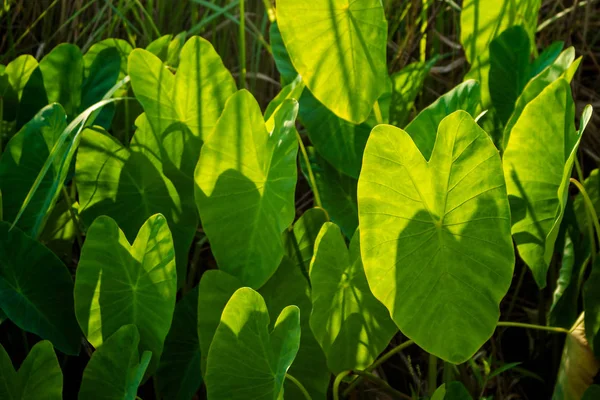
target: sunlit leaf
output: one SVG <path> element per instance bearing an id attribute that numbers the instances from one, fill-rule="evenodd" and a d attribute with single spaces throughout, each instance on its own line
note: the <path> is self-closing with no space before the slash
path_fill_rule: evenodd
<path id="1" fill-rule="evenodd" d="M 436 144 L 428 161 L 407 133 L 391 126 L 378 126 L 371 132 L 358 185 L 358 199 L 362 257 L 369 285 L 373 293 L 387 308 L 401 331 L 428 352 L 453 363 L 461 363 L 470 358 L 493 333 L 499 318 L 499 303 L 506 293 L 511 282 L 514 264 L 513 244 L 510 235 L 510 214 L 500 157 L 490 138 L 465 111 L 457 111 L 443 119 L 437 130 Z"/>

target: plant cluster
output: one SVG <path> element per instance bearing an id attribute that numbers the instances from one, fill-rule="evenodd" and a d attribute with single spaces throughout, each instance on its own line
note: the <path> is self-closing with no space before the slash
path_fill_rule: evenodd
<path id="1" fill-rule="evenodd" d="M 579 143 L 593 112 L 589 105 L 577 116 L 570 84 L 582 59 L 559 41 L 538 52 L 534 40 L 541 0 L 463 0 L 461 14 L 461 42 L 471 69 L 463 82 L 412 117 L 415 99 L 436 59 L 414 63 L 389 76 L 386 49 L 388 25 L 381 0 L 279 0 L 271 10 L 270 44 L 284 89 L 263 110 L 246 86 L 245 68 L 239 72 L 239 86 L 209 41 L 197 36 L 164 36 L 141 50 L 118 38 L 99 41 L 84 53 L 74 44 L 60 44 L 40 61 L 24 54 L 0 69 L 0 320 L 9 320 L 24 334 L 10 341 L 12 347 L 40 337 L 18 369 L 0 344 L 0 399 L 61 399 L 66 361 L 83 353 L 89 356 L 81 377 L 66 375 L 65 382 L 80 380 L 79 399 L 137 399 L 139 387 L 152 379 L 156 399 L 192 399 L 201 389 L 208 399 L 339 399 L 347 395 L 371 396 L 359 390 L 367 384 L 392 398 L 470 399 L 473 394 L 461 383 L 455 365 L 470 363 L 496 330 L 515 326 L 567 335 L 554 399 L 596 399 L 600 388 L 592 383 L 600 364 L 600 221 L 600 175 L 596 169 L 584 180 L 577 156 Z M 540 290 L 550 283 L 555 289 L 547 326 L 501 320 L 500 305 L 511 284 L 517 257 L 526 264 Z M 416 345 L 429 355 L 428 381 L 405 393 L 385 380 L 379 368 L 392 357 Z M 314 206 L 296 218 L 296 187 L 299 173 L 305 176 L 314 195 Z M 488 382 L 519 363 L 496 364 L 490 359 L 480 387 L 482 399 Z M 199 266 L 200 252 L 207 243 L 218 269 Z M 246 61 L 243 17 L 240 38 L 241 59 Z M 548 278 L 548 270 L 559 263 L 560 277 Z M 440 358 L 444 363 L 443 379 L 438 376 Z M 571 182 L 579 194 L 570 195 Z"/>

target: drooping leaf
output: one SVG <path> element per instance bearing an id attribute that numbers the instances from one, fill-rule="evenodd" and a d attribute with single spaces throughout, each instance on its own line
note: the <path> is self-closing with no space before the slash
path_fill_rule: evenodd
<path id="1" fill-rule="evenodd" d="M 140 341 L 140 335 L 135 325 L 129 324 L 121 327 L 108 337 L 104 343 L 94 352 L 84 371 L 79 394 L 79 399 L 124 400 L 135 400 L 138 388 L 151 359 L 153 354 L 149 351 L 144 351 L 140 360 L 138 348 Z"/>
<path id="2" fill-rule="evenodd" d="M 173 242 L 166 220 L 162 215 L 158 214 L 149 218 L 140 229 L 132 246 L 114 220 L 105 216 L 98 217 L 88 230 L 77 271 L 74 291 L 75 311 L 78 322 L 88 340 L 94 347 L 98 348 L 123 325 L 132 324 L 137 326 L 140 338 L 139 347 L 140 352 L 148 350 L 152 352 L 152 360 L 148 370 L 150 374 L 156 369 L 163 349 L 163 344 L 169 330 L 175 306 L 177 283 Z"/>
<path id="3" fill-rule="evenodd" d="M 519 254 L 531 270 L 539 287 L 543 288 L 546 284 L 546 276 L 566 203 L 568 184 L 576 152 L 581 136 L 577 133 L 574 123 L 574 107 L 569 84 L 565 79 L 558 79 L 548 87 L 525 107 L 519 119 L 512 129 L 504 155 L 503 162 L 511 208 L 512 232 Z"/>
<path id="4" fill-rule="evenodd" d="M 491 41 L 489 50 L 490 54 L 489 83 L 489 89 L 492 103 L 502 126 L 504 126 L 513 112 L 515 103 L 523 90 L 529 78 L 529 62 L 531 47 L 528 34 L 523 26 L 517 25 L 507 29 L 497 37 Z"/>
<path id="5" fill-rule="evenodd" d="M 5 196 L 3 203 L 3 214 L 5 220 L 13 222 L 17 216 L 37 177 L 59 137 L 67 126 L 64 109 L 58 104 L 54 103 L 45 107 L 11 139 L 0 159 L 0 190 L 4 193 L 11 193 L 11 196 Z M 48 203 L 48 198 L 54 198 L 58 196 L 52 196 L 54 182 L 60 179 L 60 168 L 57 161 L 52 167 L 41 182 L 37 192 L 30 201 L 18 222 L 17 226 L 32 236 L 36 236 L 41 230 L 48 215 L 52 208 L 52 202 Z"/>
<path id="6" fill-rule="evenodd" d="M 360 243 L 359 234 L 355 232 L 348 250 L 338 225 L 328 222 L 323 225 L 317 238 L 310 271 L 310 278 L 312 285 L 312 312 L 310 316 L 310 324 L 312 331 L 326 355 L 328 368 L 335 374 L 345 370 L 364 369 L 369 366 L 386 347 L 397 331 L 388 311 L 372 294 L 364 271 L 360 253 Z"/>
<path id="7" fill-rule="evenodd" d="M 390 76 L 392 83 L 392 92 L 390 108 L 390 124 L 399 127 L 405 126 L 407 120 L 414 105 L 415 99 L 422 88 L 425 79 L 431 69 L 432 63 L 416 62 L 406 66 L 398 72 Z"/>
<path id="8" fill-rule="evenodd" d="M 436 144 L 428 162 L 407 132 L 390 126 L 379 126 L 374 129 L 367 145 L 358 191 L 361 250 L 367 278 L 372 292 L 387 308 L 401 331 L 428 352 L 454 364 L 464 362 L 493 334 L 499 317 L 499 304 L 511 282 L 514 264 L 514 254 L 510 231 L 510 214 L 500 157 L 490 138 L 465 111 L 457 111 L 442 120 L 437 131 Z"/>
<path id="9" fill-rule="evenodd" d="M 387 24 L 382 3 L 378 0 L 315 0 L 309 4 L 292 0 L 279 0 L 277 7 L 277 19 L 279 29 L 292 63 L 314 96 L 337 116 L 357 124 L 364 122 L 370 114 L 375 102 L 384 92 L 387 78 L 386 56 Z"/>
<path id="10" fill-rule="evenodd" d="M 316 183 L 323 207 L 327 212 L 333 222 L 340 226 L 346 237 L 351 238 L 358 226 L 357 187 L 357 180 L 341 173 L 323 159 L 312 147 L 308 147 L 307 152 L 309 156 L 310 164 Z M 307 167 L 301 159 L 302 169 L 309 183 Z"/>
<path id="11" fill-rule="evenodd" d="M 364 150 L 371 128 L 367 123 L 356 125 L 338 117 L 317 100 L 308 90 L 304 90 L 300 102 L 299 118 L 306 129 L 311 142 L 320 155 L 338 170 L 351 177 L 358 178 L 360 172 Z"/>
<path id="12" fill-rule="evenodd" d="M 327 213 L 323 209 L 315 207 L 308 210 L 295 222 L 292 231 L 288 231 L 284 233 L 284 242 L 285 252 L 288 258 L 293 261 L 308 280 L 310 265 L 314 250 L 315 241 L 323 224 L 328 221 Z"/>
<path id="13" fill-rule="evenodd" d="M 55 347 L 68 355 L 78 355 L 81 335 L 73 310 L 73 281 L 67 268 L 51 251 L 35 240 L 31 238 L 17 228 L 10 229 L 10 224 L 0 221 L 0 307 L 15 324 L 25 331 L 31 332 L 52 342 Z"/>
<path id="14" fill-rule="evenodd" d="M 187 400 L 191 399 L 202 383 L 201 364 L 201 356 L 198 338 L 197 323 L 198 297 L 198 286 L 182 298 L 176 305 L 171 327 L 166 338 L 163 352 L 155 378 L 158 382 L 158 390 L 163 398 L 177 400 Z"/>
<path id="15" fill-rule="evenodd" d="M 284 308 L 277 319 L 272 330 L 269 330 L 270 320 L 266 305 L 261 295 L 249 288 L 241 288 L 236 291 L 227 303 L 210 347 L 207 364 L 206 383 L 208 398 L 215 400 L 244 400 L 250 397 L 275 400 L 283 398 L 282 393 L 285 374 L 296 356 L 300 343 L 300 313 L 298 307 L 292 305 Z"/>
<path id="16" fill-rule="evenodd" d="M 300 267 L 292 262 L 290 258 L 284 257 L 276 272 L 266 284 L 258 292 L 263 296 L 268 309 L 271 322 L 269 329 L 273 329 L 273 325 L 277 317 L 284 308 L 291 305 L 297 306 L 300 311 L 300 326 L 301 330 L 299 350 L 293 364 L 290 368 L 289 373 L 301 382 L 314 400 L 326 400 L 327 392 L 331 375 L 327 367 L 326 358 L 315 337 L 311 330 L 309 321 L 312 307 L 311 292 L 308 280 Z M 298 389 L 296 385 L 287 380 L 284 385 L 285 393 L 285 399 L 296 400 L 305 400 L 304 396 Z M 323 210 L 315 209 L 310 209 L 303 215 L 304 221 L 298 228 L 307 228 L 310 220 L 318 219 Z M 310 233 L 305 231 L 300 243 L 308 242 Z"/>
<path id="17" fill-rule="evenodd" d="M 534 36 L 537 25 L 538 14 L 541 4 L 541 0 L 523 0 L 519 1 L 505 0 L 465 0 L 462 5 L 460 20 L 460 38 L 465 51 L 465 56 L 471 67 L 465 79 L 474 79 L 481 83 L 481 98 L 483 109 L 488 108 L 490 104 L 489 80 L 490 58 L 490 45 L 493 40 L 508 28 L 517 25 L 522 25 L 529 37 L 530 43 L 535 44 Z"/>
<path id="18" fill-rule="evenodd" d="M 600 362 L 595 358 L 586 338 L 585 332 L 587 328 L 584 324 L 584 315 L 581 315 L 570 331 L 566 338 L 561 361 L 552 398 L 554 400 L 564 400 L 581 399 L 585 391 L 593 382 L 596 375 L 600 369 Z"/>
<path id="19" fill-rule="evenodd" d="M 202 375 L 206 376 L 206 364 L 211 344 L 221 318 L 222 313 L 227 303 L 236 290 L 243 286 L 241 282 L 236 278 L 220 270 L 208 270 L 203 274 L 199 284 L 198 307 L 198 322 L 197 327 L 200 346 Z"/>
<path id="20" fill-rule="evenodd" d="M 17 372 L 15 370 L 10 359 L 3 346 L 0 344 L 0 398 L 14 400 L 27 400 L 31 399 L 48 400 L 62 400 L 63 378 L 62 372 L 52 345 L 49 341 L 39 341 L 31 350 Z"/>
<path id="21" fill-rule="evenodd" d="M 299 104 L 294 100 L 286 100 L 274 117 L 274 127 L 271 133 L 267 131 L 258 103 L 248 91 L 240 90 L 228 100 L 213 132 L 205 141 L 195 173 L 196 191 L 196 201 L 203 227 L 208 237 L 219 268 L 235 276 L 247 286 L 258 288 L 274 273 L 283 255 L 282 232 L 292 223 L 295 214 L 294 191 L 297 178 L 296 157 L 298 147 L 294 125 Z"/>
<path id="22" fill-rule="evenodd" d="M 140 147 L 147 147 L 160 157 L 164 165 L 167 176 L 174 180 L 170 170 L 175 170 L 184 175 L 185 193 L 192 190 L 193 171 L 197 163 L 202 142 L 212 131 L 228 97 L 235 92 L 235 81 L 210 43 L 201 37 L 192 37 L 186 43 L 181 51 L 179 67 L 175 76 L 167 69 L 160 59 L 149 52 L 141 49 L 134 50 L 129 56 L 129 72 L 133 89 L 138 100 L 142 105 L 154 135 L 145 135 L 146 141 L 138 143 Z"/>
<path id="23" fill-rule="evenodd" d="M 277 69 L 280 74 L 282 83 L 284 86 L 289 84 L 297 78 L 298 74 L 295 70 L 280 33 L 277 22 L 275 21 L 270 25 L 269 32 L 270 42 L 273 54 L 273 56 Z"/>
<path id="24" fill-rule="evenodd" d="M 188 253 L 197 225 L 197 218 L 192 198 L 181 198 L 172 182 L 144 154 L 126 149 L 114 139 L 105 133 L 88 128 L 83 135 L 76 162 L 76 184 L 78 189 L 82 220 L 89 227 L 98 216 L 107 215 L 114 219 L 130 241 L 135 238 L 140 227 L 148 218 L 157 213 L 165 216 L 173 236 L 177 258 L 177 277 L 179 287 L 185 282 Z M 135 137 L 152 133 L 141 130 L 136 133 Z"/>
<path id="25" fill-rule="evenodd" d="M 442 120 L 452 113 L 459 110 L 463 110 L 469 113 L 472 117 L 476 117 L 475 113 L 480 99 L 480 87 L 477 81 L 471 80 L 467 80 L 440 97 L 434 102 L 423 110 L 406 126 L 405 130 L 411 137 L 417 147 L 426 159 L 429 159 L 433 150 L 439 125 Z"/>

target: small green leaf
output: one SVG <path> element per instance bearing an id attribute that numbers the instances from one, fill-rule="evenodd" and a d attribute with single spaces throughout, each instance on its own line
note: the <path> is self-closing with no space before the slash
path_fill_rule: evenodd
<path id="1" fill-rule="evenodd" d="M 554 41 L 550 46 L 546 47 L 543 51 L 532 63 L 529 70 L 529 79 L 534 77 L 551 65 L 555 62 L 558 57 L 562 52 L 564 47 L 564 42 L 560 41 Z"/>
<path id="2" fill-rule="evenodd" d="M 18 372 L 15 372 L 10 359 L 3 346 L 0 344 L 0 398 L 4 399 L 19 400 L 39 399 L 40 400 L 61 400 L 63 387 L 63 375 L 53 348 L 51 343 L 47 341 L 39 341 L 31 350 L 21 365 Z"/>
<path id="3" fill-rule="evenodd" d="M 443 399 L 446 400 L 472 400 L 471 396 L 465 387 L 460 381 L 454 381 L 447 384 L 445 390 L 446 390 L 445 395 Z"/>
<path id="4" fill-rule="evenodd" d="M 171 327 L 166 338 L 163 352 L 155 378 L 158 382 L 158 390 L 163 398 L 175 400 L 188 400 L 192 398 L 202 383 L 201 364 L 201 356 L 198 337 L 197 324 L 198 296 L 198 286 L 182 298 L 176 305 Z"/>
<path id="5" fill-rule="evenodd" d="M 442 120 L 452 113 L 459 110 L 463 110 L 469 113 L 474 119 L 480 98 L 480 88 L 479 83 L 473 80 L 467 80 L 440 97 L 434 102 L 423 110 L 406 126 L 405 130 L 411 137 L 417 147 L 426 159 L 429 159 L 433 150 L 439 125 Z"/>
<path id="6" fill-rule="evenodd" d="M 304 275 L 308 280 L 310 264 L 312 259 L 314 248 L 314 244 L 317 237 L 323 224 L 328 221 L 327 213 L 323 209 L 315 207 L 308 210 L 295 222 L 292 231 L 286 231 L 283 238 L 286 255 L 290 260 L 294 261 L 299 270 L 303 272 Z"/>
<path id="7" fill-rule="evenodd" d="M 105 132 L 88 129 L 83 132 L 81 143 L 77 157 L 75 173 L 83 222 L 89 227 L 98 216 L 107 215 L 114 219 L 130 241 L 134 240 L 140 226 L 152 215 L 159 213 L 165 216 L 173 236 L 177 258 L 177 275 L 179 287 L 185 282 L 189 248 L 193 239 L 197 224 L 197 218 L 195 208 L 190 197 L 181 198 L 172 182 L 143 153 L 128 150 Z M 150 134 L 147 130 L 139 130 L 134 137 Z"/>
<path id="8" fill-rule="evenodd" d="M 380 125 L 372 131 L 365 153 L 363 168 L 358 185 L 358 200 L 362 256 L 369 285 L 373 293 L 389 310 L 399 329 L 426 351 L 452 363 L 461 363 L 470 358 L 493 333 L 499 318 L 499 304 L 510 286 L 514 264 L 514 254 L 510 231 L 510 213 L 500 157 L 490 138 L 465 111 L 457 111 L 442 120 L 438 128 L 434 149 L 428 162 L 408 133 L 391 126 Z"/>
<path id="9" fill-rule="evenodd" d="M 545 287 L 547 273 L 568 195 L 568 184 L 576 152 L 581 136 L 575 129 L 574 120 L 574 105 L 569 84 L 565 79 L 558 79 L 547 87 L 542 93 L 527 105 L 511 132 L 508 144 L 505 151 L 503 161 L 511 207 L 512 233 L 520 256 L 530 268 L 539 287 Z"/>
<path id="10" fill-rule="evenodd" d="M 203 227 L 208 237 L 219 268 L 235 276 L 248 286 L 258 288 L 264 284 L 275 271 L 283 255 L 282 233 L 292 222 L 295 216 L 294 191 L 297 178 L 296 157 L 298 146 L 294 124 L 299 104 L 294 100 L 286 100 L 274 117 L 274 127 L 271 133 L 267 131 L 258 103 L 248 91 L 241 90 L 228 99 L 225 109 L 212 134 L 205 141 L 195 173 L 196 189 L 196 201 Z"/>
<path id="11" fill-rule="evenodd" d="M 397 331 L 397 327 L 391 319 L 388 310 L 371 293 L 365 274 L 360 254 L 359 234 L 355 233 L 348 250 L 338 225 L 328 222 L 322 227 L 315 244 L 315 252 L 311 263 L 310 278 L 312 285 L 312 301 L 313 305 L 310 321 L 311 329 L 326 355 L 328 368 L 335 374 L 345 370 L 364 369 L 369 366 L 386 347 Z"/>
<path id="12" fill-rule="evenodd" d="M 263 296 L 268 309 L 271 323 L 268 329 L 272 329 L 275 321 L 280 312 L 287 306 L 294 305 L 300 309 L 300 325 L 301 329 L 300 346 L 296 357 L 289 371 L 292 376 L 299 380 L 309 393 L 313 400 L 326 400 L 331 375 L 328 368 L 325 356 L 310 327 L 309 322 L 312 308 L 311 293 L 309 282 L 302 269 L 291 261 L 289 257 L 284 257 L 276 272 L 266 284 L 258 292 Z M 292 382 L 286 380 L 284 387 L 286 400 L 305 400 L 304 396 Z M 298 232 L 313 220 L 318 219 L 323 211 L 318 209 L 310 209 L 303 216 L 304 221 L 298 226 L 299 221 L 294 225 L 299 227 Z M 303 231 L 308 235 L 301 238 L 302 243 L 308 242 L 311 232 Z M 312 256 L 312 246 L 310 250 Z"/>
<path id="13" fill-rule="evenodd" d="M 129 324 L 121 327 L 112 334 L 106 340 L 93 354 L 84 371 L 78 398 L 84 400 L 88 399 L 117 400 L 135 400 L 138 388 L 151 359 L 153 354 L 149 351 L 144 351 L 140 361 L 138 347 L 140 340 L 140 336 L 135 325 Z"/>
<path id="14" fill-rule="evenodd" d="M 228 302 L 224 310 L 209 351 L 207 366 L 206 383 L 208 398 L 215 400 L 245 400 L 251 397 L 255 398 L 277 400 L 283 398 L 282 393 L 285 375 L 297 354 L 300 342 L 300 313 L 298 307 L 294 306 L 285 307 L 275 322 L 273 330 L 269 331 L 270 319 L 266 305 L 261 295 L 249 288 L 241 288 L 236 291 Z"/>
<path id="15" fill-rule="evenodd" d="M 236 278 L 220 270 L 208 270 L 203 274 L 199 284 L 198 307 L 198 322 L 197 327 L 200 346 L 202 375 L 206 376 L 206 364 L 211 344 L 221 318 L 222 313 L 227 303 L 235 291 L 243 286 L 241 282 Z"/>
<path id="16" fill-rule="evenodd" d="M 177 281 L 172 237 L 165 218 L 158 214 L 149 218 L 140 229 L 132 247 L 114 220 L 105 216 L 98 217 L 88 230 L 77 271 L 74 291 L 75 311 L 78 322 L 89 342 L 96 348 L 100 346 L 123 325 L 132 324 L 137 326 L 140 336 L 139 351 L 150 350 L 153 356 L 149 370 L 149 375 L 156 369 L 163 349 L 163 344 L 169 330 L 175 306 Z"/>
<path id="17" fill-rule="evenodd" d="M 69 355 L 77 355 L 79 351 L 81 336 L 73 310 L 73 281 L 69 272 L 65 266 L 51 251 L 35 240 L 31 238 L 17 228 L 10 229 L 10 224 L 0 221 L 0 307 L 17 326 L 52 342 L 56 348 Z"/>
<path id="18" fill-rule="evenodd" d="M 277 19 L 280 32 L 295 69 L 301 75 L 307 86 L 317 99 L 339 117 L 356 124 L 366 121 L 375 102 L 385 92 L 387 75 L 386 58 L 387 24 L 382 3 L 378 0 L 342 0 L 333 2 L 329 0 L 314 0 L 310 5 L 294 0 L 279 0 L 277 6 Z"/>

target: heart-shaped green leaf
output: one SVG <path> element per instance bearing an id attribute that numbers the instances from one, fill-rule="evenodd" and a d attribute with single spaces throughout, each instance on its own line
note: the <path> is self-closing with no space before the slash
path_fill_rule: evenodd
<path id="1" fill-rule="evenodd" d="M 428 352 L 454 364 L 468 360 L 494 332 L 499 316 L 499 304 L 510 286 L 514 264 L 514 254 L 510 231 L 510 213 L 500 157 L 491 139 L 465 111 L 457 111 L 444 118 L 438 127 L 435 145 L 428 162 L 408 133 L 391 126 L 380 125 L 373 130 L 367 144 L 358 190 L 361 249 L 366 275 L 372 292 L 388 309 L 401 331 Z"/>
<path id="2" fill-rule="evenodd" d="M 49 341 L 39 341 L 31 350 L 17 372 L 14 369 L 11 361 L 3 346 L 0 344 L 0 399 L 21 400 L 37 399 L 42 400 L 62 400 L 63 378 L 62 372 L 52 345 Z"/>
<path id="3" fill-rule="evenodd" d="M 76 162 L 76 181 L 81 209 L 81 217 L 88 227 L 98 216 L 107 215 L 114 219 L 130 241 L 134 239 L 140 227 L 148 218 L 157 213 L 163 214 L 168 222 L 174 239 L 178 268 L 177 275 L 179 286 L 185 282 L 188 253 L 197 225 L 196 210 L 191 198 L 181 198 L 170 180 L 162 174 L 159 166 L 153 164 L 146 155 L 135 151 L 129 151 L 108 134 L 90 129 L 84 131 Z M 145 130 L 139 130 L 133 138 L 152 133 Z"/>
<path id="4" fill-rule="evenodd" d="M 369 366 L 386 347 L 397 331 L 397 327 L 392 320 L 388 311 L 372 294 L 366 278 L 360 254 L 360 246 L 359 233 L 354 234 L 348 250 L 338 225 L 328 222 L 323 225 L 316 241 L 314 255 L 311 263 L 310 278 L 312 285 L 312 301 L 313 305 L 310 321 L 311 328 L 327 357 L 327 364 L 332 372 L 336 374 L 345 370 L 364 369 Z"/>
<path id="5" fill-rule="evenodd" d="M 574 123 L 574 105 L 569 84 L 566 80 L 561 78 L 551 84 L 537 97 L 525 107 L 519 119 L 512 129 L 504 155 L 503 162 L 511 208 L 512 232 L 520 256 L 530 268 L 539 287 L 543 288 L 546 284 L 546 276 L 552 255 L 568 194 L 568 184 L 576 152 L 581 136 L 577 133 Z"/>
<path id="6" fill-rule="evenodd" d="M 289 371 L 292 376 L 300 381 L 314 400 L 326 400 L 327 392 L 331 375 L 328 368 L 325 356 L 310 327 L 310 317 L 312 308 L 311 293 L 309 282 L 302 269 L 291 261 L 289 257 L 284 257 L 276 272 L 266 284 L 258 291 L 263 297 L 268 308 L 271 322 L 269 329 L 273 329 L 274 322 L 285 307 L 292 305 L 298 306 L 300 313 L 300 326 L 301 330 L 300 345 L 297 355 Z M 286 380 L 284 387 L 286 400 L 306 400 L 304 394 L 290 381 Z M 298 232 L 312 219 L 317 219 L 322 210 L 316 209 L 310 209 L 303 215 L 304 221 L 299 227 Z M 313 232 L 304 232 L 308 235 L 301 238 L 302 243 L 310 241 L 309 236 Z M 314 236 L 311 243 L 314 243 Z"/>
<path id="7" fill-rule="evenodd" d="M 266 305 L 261 295 L 249 288 L 241 288 L 236 291 L 227 303 L 210 347 L 207 364 L 206 383 L 208 398 L 215 400 L 245 400 L 249 398 L 255 398 L 276 400 L 283 398 L 282 393 L 285 375 L 297 354 L 300 343 L 300 313 L 298 307 L 294 306 L 285 307 L 275 322 L 273 330 L 269 332 L 270 318 Z"/>
<path id="8" fill-rule="evenodd" d="M 198 286 L 182 298 L 176 305 L 171 327 L 166 338 L 163 352 L 155 378 L 158 382 L 158 390 L 163 398 L 175 400 L 188 400 L 192 398 L 202 383 L 201 364 L 201 356 L 198 338 L 197 323 L 198 297 Z"/>
<path id="9" fill-rule="evenodd" d="M 292 0 L 279 0 L 277 4 L 277 19 L 280 32 L 295 69 L 301 75 L 307 86 L 317 99 L 339 117 L 357 124 L 366 121 L 376 100 L 382 95 L 386 87 L 387 72 L 386 59 L 387 24 L 382 3 L 378 0 L 315 0 L 309 4 Z"/>
<path id="10" fill-rule="evenodd" d="M 201 363 L 202 375 L 206 376 L 206 364 L 210 347 L 221 318 L 222 313 L 227 303 L 235 291 L 243 286 L 241 282 L 236 278 L 220 270 L 208 270 L 203 274 L 199 284 L 198 307 L 198 323 L 197 327 L 201 353 Z"/>
<path id="11" fill-rule="evenodd" d="M 17 228 L 10 229 L 10 224 L 0 221 L 0 307 L 13 322 L 22 329 L 37 335 L 52 342 L 56 348 L 69 355 L 78 355 L 81 335 L 73 310 L 73 281 L 67 268 L 51 251 L 35 240 L 31 238 Z"/>
<path id="12" fill-rule="evenodd" d="M 138 348 L 140 336 L 135 325 L 129 324 L 121 327 L 114 333 L 108 337 L 104 343 L 94 352 L 84 371 L 79 394 L 79 400 L 92 399 L 113 400 L 135 400 L 139 386 L 152 357 L 152 352 L 144 351 L 140 360 Z"/>
<path id="13" fill-rule="evenodd" d="M 267 131 L 258 103 L 248 91 L 242 90 L 229 98 L 213 133 L 206 138 L 195 173 L 196 191 L 196 201 L 203 227 L 208 237 L 219 268 L 237 277 L 245 285 L 256 288 L 261 287 L 275 271 L 283 255 L 282 233 L 293 221 L 295 214 L 294 193 L 297 177 L 296 156 L 298 147 L 294 125 L 299 105 L 295 100 L 286 100 L 274 115 L 274 127 L 271 133 Z"/>
<path id="14" fill-rule="evenodd" d="M 163 344 L 170 327 L 175 306 L 177 283 L 173 242 L 166 220 L 162 215 L 158 214 L 149 218 L 140 229 L 132 247 L 114 220 L 105 216 L 98 217 L 88 230 L 77 271 L 74 292 L 76 317 L 87 339 L 94 347 L 98 347 L 123 325 L 132 324 L 137 326 L 140 336 L 139 351 L 150 350 L 153 356 L 148 372 L 153 372 L 158 364 L 163 348 Z"/>

